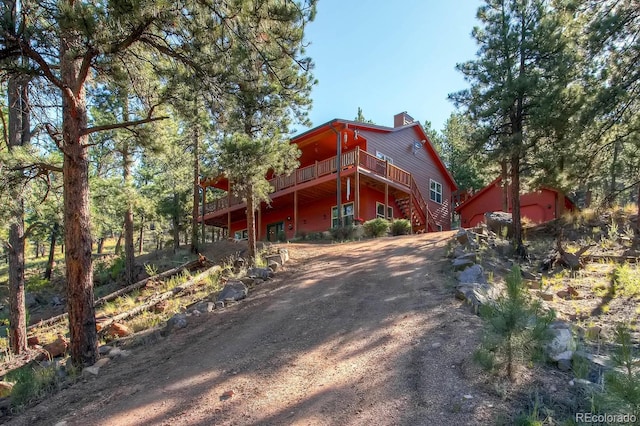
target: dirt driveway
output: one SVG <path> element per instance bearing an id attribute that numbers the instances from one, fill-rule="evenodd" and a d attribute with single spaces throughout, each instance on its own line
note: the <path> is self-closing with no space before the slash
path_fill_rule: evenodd
<path id="1" fill-rule="evenodd" d="M 9 422 L 14 425 L 284 425 L 443 425 L 488 424 L 499 403 L 476 383 L 470 371 L 469 358 L 477 340 L 479 320 L 455 299 L 443 271 L 449 267 L 443 249 L 452 233 L 437 233 L 334 245 L 289 245 L 291 260 L 275 279 L 260 286 L 248 299 L 232 307 L 191 318 L 188 326 L 154 342 L 133 348 L 130 356 L 101 368 L 99 376 L 74 385 Z M 225 391 L 234 395 L 224 399 Z"/>

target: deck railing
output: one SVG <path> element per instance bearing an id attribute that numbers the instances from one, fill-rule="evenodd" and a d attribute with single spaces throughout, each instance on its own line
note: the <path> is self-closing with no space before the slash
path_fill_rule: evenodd
<path id="1" fill-rule="evenodd" d="M 356 165 L 377 175 L 388 179 L 412 190 L 415 185 L 410 173 L 365 151 L 357 149 L 342 153 L 340 164 L 342 169 L 346 169 Z M 317 161 L 313 164 L 298 169 L 289 175 L 283 175 L 272 178 L 269 182 L 276 192 L 307 182 L 314 180 L 337 171 L 336 156 L 323 160 Z M 228 196 L 207 203 L 204 210 L 209 213 L 225 209 L 243 203 L 242 199 L 234 196 Z M 425 201 L 420 197 L 424 206 L 423 211 L 427 211 Z"/>

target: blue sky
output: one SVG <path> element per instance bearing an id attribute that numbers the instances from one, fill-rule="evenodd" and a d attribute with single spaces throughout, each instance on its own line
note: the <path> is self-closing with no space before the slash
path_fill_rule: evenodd
<path id="1" fill-rule="evenodd" d="M 447 99 L 448 94 L 468 87 L 462 76 L 455 68 L 455 64 L 473 59 L 478 48 L 470 34 L 476 22 L 475 15 L 481 0 L 319 0 L 316 19 L 306 28 L 306 40 L 311 43 L 306 52 L 315 61 L 314 75 L 319 81 L 312 91 L 313 106 L 310 115 L 314 127 L 335 118 L 352 119 L 356 116 L 358 107 L 362 108 L 364 116 L 380 125 L 392 126 L 394 114 L 406 111 L 419 122 L 431 121 L 434 128 L 440 130 L 455 107 Z"/>

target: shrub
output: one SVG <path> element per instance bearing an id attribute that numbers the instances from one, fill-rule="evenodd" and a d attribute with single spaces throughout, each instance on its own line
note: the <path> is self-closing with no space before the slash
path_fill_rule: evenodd
<path id="1" fill-rule="evenodd" d="M 57 385 L 56 371 L 54 366 L 45 367 L 33 366 L 28 365 L 8 373 L 6 380 L 10 381 L 15 383 L 10 396 L 11 402 L 14 407 L 21 407 L 41 398 L 53 392 Z"/>
<path id="2" fill-rule="evenodd" d="M 367 221 L 364 224 L 365 235 L 375 238 L 380 237 L 386 234 L 389 230 L 390 224 L 387 220 L 381 218 L 378 218 Z"/>
<path id="3" fill-rule="evenodd" d="M 332 228 L 330 230 L 331 235 L 334 240 L 341 241 L 349 240 L 354 239 L 355 232 L 355 228 L 351 225 L 347 225 L 347 226 Z"/>
<path id="4" fill-rule="evenodd" d="M 401 235 L 408 235 L 411 230 L 411 224 L 409 220 L 405 219 L 395 219 L 391 224 L 391 229 L 392 235 L 396 236 Z"/>

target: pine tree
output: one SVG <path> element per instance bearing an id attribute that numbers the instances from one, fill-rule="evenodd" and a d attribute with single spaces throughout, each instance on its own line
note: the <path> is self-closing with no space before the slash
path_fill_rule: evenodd
<path id="1" fill-rule="evenodd" d="M 506 279 L 506 293 L 499 298 L 495 303 L 483 305 L 480 312 L 486 326 L 486 330 L 482 346 L 476 353 L 476 359 L 485 362 L 487 366 L 504 365 L 509 379 L 513 380 L 515 376 L 515 367 L 518 361 L 535 358 L 540 355 L 543 345 L 549 338 L 548 327 L 554 317 L 553 311 L 543 312 L 540 302 L 531 300 L 527 289 L 524 285 L 519 267 L 514 266 Z"/>
<path id="2" fill-rule="evenodd" d="M 246 11 L 258 24 L 254 26 L 244 26 L 236 28 L 240 37 L 258 46 L 257 50 L 248 50 L 241 44 L 231 51 L 235 70 L 233 90 L 234 98 L 225 130 L 232 133 L 232 137 L 226 137 L 219 146 L 219 165 L 230 180 L 233 191 L 247 202 L 247 222 L 249 257 L 255 261 L 256 247 L 255 212 L 263 201 L 269 201 L 268 194 L 273 190 L 266 179 L 268 171 L 274 175 L 292 172 L 298 165 L 297 158 L 299 154 L 297 147 L 291 146 L 285 138 L 292 118 L 300 122 L 307 123 L 311 86 L 315 83 L 311 75 L 312 61 L 304 55 L 304 26 L 315 15 L 315 1 L 309 1 L 303 8 L 293 3 L 266 1 L 258 7 Z"/>
<path id="3" fill-rule="evenodd" d="M 288 54 L 286 40 L 301 37 L 308 12 L 314 11 L 303 4 L 288 2 L 241 2 L 231 1 L 173 2 L 164 0 L 131 2 L 120 0 L 100 2 L 65 1 L 3 2 L 3 16 L 10 10 L 20 10 L 20 22 L 3 19 L 0 25 L 0 60 L 4 69 L 22 74 L 39 76 L 48 86 L 56 88 L 61 99 L 61 123 L 49 123 L 45 128 L 64 154 L 63 173 L 65 251 L 68 309 L 72 359 L 75 365 L 91 365 L 97 360 L 97 336 L 95 324 L 91 251 L 92 241 L 89 201 L 89 158 L 90 136 L 102 131 L 135 126 L 156 120 L 154 105 L 148 105 L 144 118 L 96 126 L 89 125 L 87 89 L 90 80 L 100 81 L 100 77 L 110 75 L 110 65 L 116 60 L 134 75 L 136 66 L 151 57 L 154 76 L 169 81 L 180 66 L 192 69 L 201 86 L 216 97 L 228 92 L 229 75 L 219 71 L 229 68 L 226 54 L 232 47 L 250 52 L 274 53 L 278 51 Z M 278 31 L 262 33 L 262 21 L 270 19 L 283 21 Z M 283 86 L 296 84 L 297 74 L 281 79 Z M 258 46 L 261 39 L 270 43 L 274 48 L 268 52 Z M 26 58 L 26 66 L 15 67 L 16 58 Z M 264 56 L 265 73 L 272 62 L 270 56 Z M 254 34 L 246 38 L 245 30 Z M 139 55 L 144 49 L 149 55 Z"/>
<path id="4" fill-rule="evenodd" d="M 566 88 L 574 77 L 572 52 L 562 30 L 563 1 L 551 2 L 543 0 L 486 0 L 485 4 L 479 8 L 477 16 L 483 26 L 473 29 L 473 35 L 480 46 L 476 59 L 457 66 L 471 84 L 472 88 L 450 95 L 457 104 L 466 107 L 478 130 L 476 136 L 477 146 L 499 163 L 506 163 L 509 167 L 513 222 L 513 240 L 517 254 L 527 256 L 523 243 L 520 213 L 521 172 L 528 167 L 532 152 L 536 146 L 558 138 L 558 132 L 569 118 L 562 106 L 567 104 Z"/>

